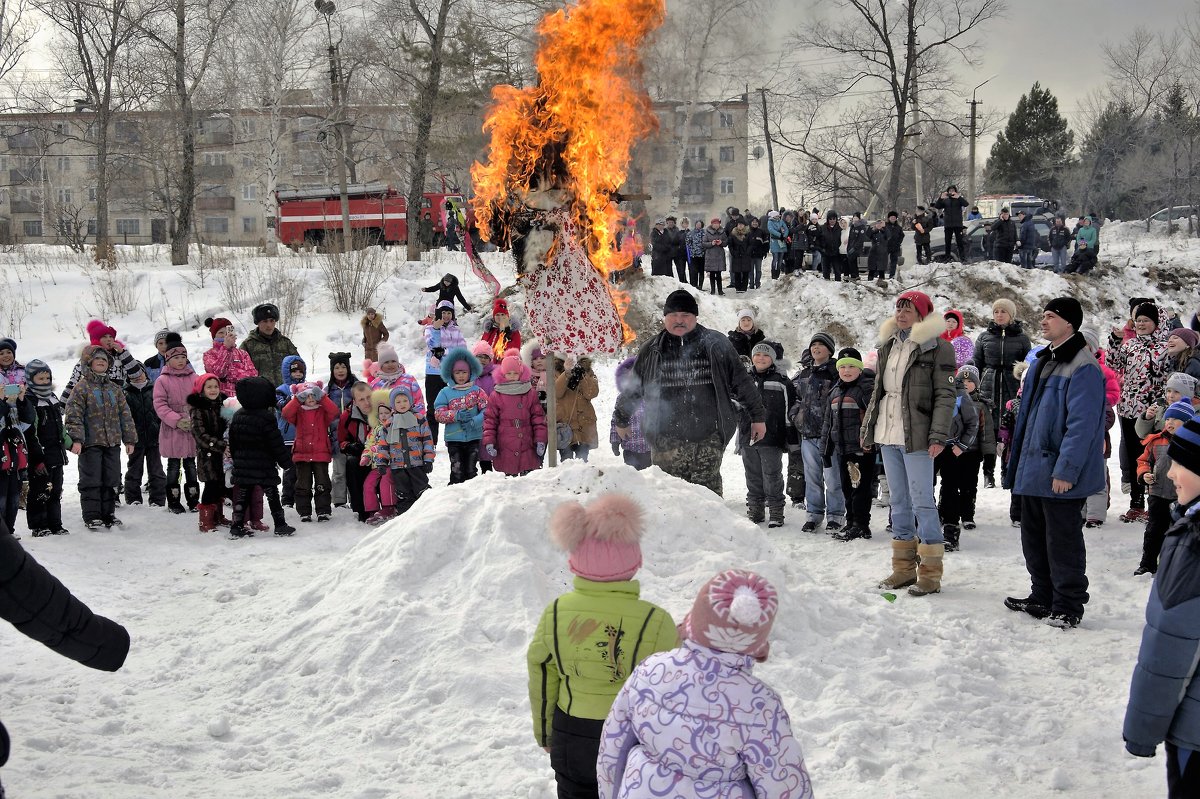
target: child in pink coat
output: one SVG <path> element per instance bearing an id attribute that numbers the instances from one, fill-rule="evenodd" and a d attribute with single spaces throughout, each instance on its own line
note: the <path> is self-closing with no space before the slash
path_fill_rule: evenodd
<path id="1" fill-rule="evenodd" d="M 537 391 L 531 383 L 531 372 L 517 356 L 505 356 L 499 368 L 499 380 L 489 400 L 484 419 L 483 445 L 496 470 L 511 476 L 525 474 L 540 467 L 547 440 L 545 413 L 538 399 Z"/>
<path id="2" fill-rule="evenodd" d="M 205 318 L 205 324 L 209 329 L 213 342 L 212 348 L 204 353 L 203 360 L 205 371 L 212 374 L 218 378 L 221 392 L 228 397 L 234 397 L 236 393 L 236 384 L 239 379 L 257 376 L 258 372 L 247 352 L 237 347 L 233 323 L 227 318 L 215 318 Z"/>
<path id="3" fill-rule="evenodd" d="M 188 359 L 188 354 L 179 334 L 173 332 L 166 336 L 163 357 L 165 365 L 154 384 L 153 393 L 153 407 L 161 422 L 159 437 L 160 456 L 167 458 L 168 509 L 173 513 L 180 514 L 186 512 L 181 498 L 186 499 L 187 511 L 195 510 L 199 501 L 200 493 L 196 470 L 196 445 L 191 430 L 190 408 L 188 404 L 188 396 L 193 393 L 196 374 Z M 185 476 L 182 491 L 179 485 L 181 469 Z"/>
<path id="4" fill-rule="evenodd" d="M 291 389 L 293 396 L 282 409 L 282 417 L 296 429 L 292 457 L 296 472 L 295 503 L 302 522 L 312 522 L 314 483 L 315 489 L 317 522 L 329 520 L 332 514 L 330 467 L 332 456 L 328 433 L 329 426 L 339 417 L 337 406 L 325 395 L 321 381 L 292 384 Z"/>

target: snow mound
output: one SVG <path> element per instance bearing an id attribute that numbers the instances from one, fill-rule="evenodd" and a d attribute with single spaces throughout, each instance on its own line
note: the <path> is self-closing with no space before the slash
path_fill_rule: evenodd
<path id="1" fill-rule="evenodd" d="M 490 473 L 466 484 L 431 490 L 404 516 L 372 533 L 346 554 L 335 573 L 312 584 L 296 598 L 290 622 L 256 654 L 268 662 L 245 676 L 245 713 L 291 713 L 308 729 L 294 734 L 370 740 L 396 755 L 377 764 L 395 796 L 417 796 L 420 786 L 439 786 L 441 796 L 493 796 L 501 775 L 514 783 L 506 795 L 541 795 L 552 776 L 545 755 L 533 744 L 524 653 L 543 608 L 572 584 L 564 555 L 546 533 L 548 518 L 558 503 L 574 498 L 584 504 L 609 491 L 623 491 L 644 507 L 648 524 L 643 539 L 642 594 L 681 621 L 700 586 L 720 570 L 733 567 L 757 570 L 777 585 L 785 597 L 779 618 L 793 640 L 818 638 L 810 620 L 831 616 L 803 570 L 782 573 L 778 552 L 762 530 L 730 511 L 716 495 L 652 469 L 640 473 L 622 464 L 599 467 L 570 461 L 564 468 L 539 471 L 517 481 Z M 366 763 L 335 763 L 325 762 L 350 783 Z"/>

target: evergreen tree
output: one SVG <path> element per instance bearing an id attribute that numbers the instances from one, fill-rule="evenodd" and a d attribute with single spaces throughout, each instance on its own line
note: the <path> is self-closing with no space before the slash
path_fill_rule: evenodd
<path id="1" fill-rule="evenodd" d="M 1059 113 L 1057 99 L 1036 81 L 1029 93 L 1021 97 L 1005 128 L 992 147 L 987 165 L 987 185 L 990 190 L 1010 191 L 1035 195 L 1046 198 L 1058 198 L 1063 171 L 1070 165 L 1074 139 L 1065 119 Z"/>

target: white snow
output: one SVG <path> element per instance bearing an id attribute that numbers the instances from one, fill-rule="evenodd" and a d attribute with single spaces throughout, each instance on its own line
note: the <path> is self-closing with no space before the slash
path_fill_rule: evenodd
<path id="1" fill-rule="evenodd" d="M 1122 750 L 1121 725 L 1149 581 L 1131 576 L 1141 545 L 1141 529 L 1118 522 L 1123 497 L 1115 493 L 1109 523 L 1087 533 L 1092 598 L 1080 629 L 1063 632 L 1003 608 L 1003 597 L 1029 589 L 1017 532 L 1007 523 L 1008 494 L 980 488 L 979 529 L 963 533 L 963 551 L 947 556 L 942 594 L 886 600 L 873 586 L 890 568 L 885 509 L 874 509 L 875 539 L 847 544 L 799 531 L 803 514 L 790 510 L 786 527 L 769 532 L 746 521 L 741 459 L 725 454 L 725 499 L 652 470 L 638 473 L 618 462 L 606 445 L 615 360 L 599 362 L 601 445 L 589 464 L 573 463 L 516 480 L 490 475 L 451 488 L 442 446 L 429 491 L 405 517 L 374 531 L 355 525 L 345 511 L 286 540 L 263 534 L 243 542 L 195 532 L 195 518 L 146 507 L 118 509 L 127 526 L 119 532 L 84 532 L 70 464 L 64 514 L 71 536 L 23 540 L 22 544 L 95 610 L 127 625 L 134 641 L 128 662 L 118 674 L 97 673 L 65 660 L 9 629 L 0 629 L 0 706 L 14 746 L 1 778 L 13 797 L 339 796 L 549 799 L 555 795 L 547 755 L 534 744 L 526 689 L 525 648 L 542 608 L 571 584 L 564 557 L 550 542 L 545 523 L 556 502 L 624 490 L 647 509 L 642 593 L 681 621 L 701 584 L 722 568 L 759 570 L 782 591 L 770 658 L 756 672 L 783 694 L 820 797 L 1132 797 L 1164 794 L 1163 759 L 1133 759 Z M 1195 309 L 1198 251 L 1192 240 L 1145 236 L 1133 226 L 1107 225 L 1100 234 L 1112 266 L 1081 280 L 998 265 L 901 269 L 901 284 L 930 292 L 939 308 L 955 304 L 978 326 L 996 296 L 1014 296 L 1027 320 L 1052 295 L 1071 292 L 1089 305 L 1101 330 L 1120 321 L 1127 295 L 1150 293 L 1181 309 Z M 80 269 L 81 259 L 54 248 L 28 248 L 0 255 L 8 289 L 0 324 L 19 341 L 18 359 L 44 358 L 64 384 L 105 277 Z M 805 274 L 746 296 L 701 297 L 701 323 L 731 329 L 737 308 L 749 305 L 794 359 L 812 334 L 833 322 L 844 326 L 837 343 L 869 347 L 898 287 L 840 286 Z M 249 306 L 270 296 L 252 293 L 246 308 L 225 308 L 214 273 L 199 288 L 195 271 L 170 268 L 165 251 L 144 251 L 114 279 L 139 298 L 134 311 L 107 319 L 139 358 L 153 354 L 152 333 L 165 324 L 181 329 L 197 366 L 210 337 L 198 324 L 209 313 L 230 315 L 245 334 Z M 358 317 L 333 312 L 310 260 L 288 255 L 276 261 L 230 252 L 228 269 L 284 271 L 306 289 L 303 310 L 292 336 L 315 376 L 327 376 L 327 351 L 346 349 L 360 355 Z M 404 364 L 422 373 L 419 319 L 432 296 L 418 292 L 448 270 L 459 275 L 472 301 L 482 292 L 460 256 L 436 254 L 437 263 L 405 264 L 393 253 L 394 271 L 379 299 Z M 632 287 L 635 311 L 650 320 L 675 281 L 654 277 Z M 507 257 L 487 256 L 505 286 L 514 280 Z M 1169 291 L 1150 286 L 1165 267 L 1184 284 Z M 482 308 L 462 320 L 469 341 L 481 331 Z"/>

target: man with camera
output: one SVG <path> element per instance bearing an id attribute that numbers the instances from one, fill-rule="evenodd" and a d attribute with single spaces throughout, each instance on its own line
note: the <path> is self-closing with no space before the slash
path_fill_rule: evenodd
<path id="1" fill-rule="evenodd" d="M 943 211 L 944 217 L 945 247 L 945 255 L 947 260 L 951 260 L 951 237 L 955 237 L 959 262 L 966 262 L 966 250 L 964 234 L 965 227 L 963 213 L 963 209 L 969 206 L 969 202 L 959 194 L 956 185 L 949 185 L 947 190 L 942 192 L 938 200 L 933 203 L 933 207 Z"/>

